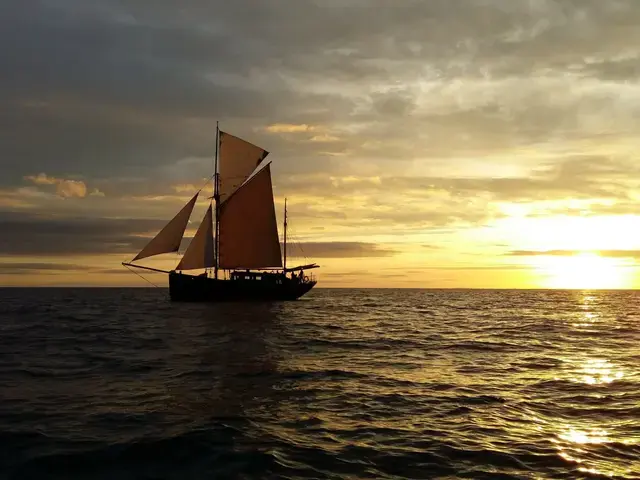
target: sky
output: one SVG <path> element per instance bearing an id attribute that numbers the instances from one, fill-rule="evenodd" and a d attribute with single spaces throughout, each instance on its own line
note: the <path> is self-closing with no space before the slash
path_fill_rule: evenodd
<path id="1" fill-rule="evenodd" d="M 149 286 L 143 279 L 122 268 L 212 175 L 216 125 L 269 151 L 280 229 L 285 196 L 287 200 L 294 261 L 320 263 L 318 287 L 515 288 L 632 288 L 640 286 L 639 148 L 640 88 L 640 2 L 633 0 L 312 0 L 181 0 L 8 0 L 0 5 L 0 286 L 101 285 Z M 202 195 L 186 233 L 193 235 L 209 203 Z M 180 257 L 171 253 L 142 263 L 173 269 Z M 166 286 L 166 275 L 143 274 L 149 281 Z"/>

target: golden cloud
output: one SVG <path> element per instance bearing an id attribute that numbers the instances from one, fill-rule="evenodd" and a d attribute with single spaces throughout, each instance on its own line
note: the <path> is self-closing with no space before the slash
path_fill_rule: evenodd
<path id="1" fill-rule="evenodd" d="M 301 133 L 314 131 L 316 127 L 305 124 L 288 124 L 276 123 L 266 127 L 266 131 L 273 133 Z"/>
<path id="2" fill-rule="evenodd" d="M 25 176 L 24 178 L 32 182 L 37 185 L 56 185 L 56 191 L 57 195 L 63 198 L 70 198 L 74 197 L 83 198 L 87 196 L 87 189 L 86 185 L 83 181 L 63 179 L 48 176 L 44 173 L 41 173 L 36 176 Z"/>

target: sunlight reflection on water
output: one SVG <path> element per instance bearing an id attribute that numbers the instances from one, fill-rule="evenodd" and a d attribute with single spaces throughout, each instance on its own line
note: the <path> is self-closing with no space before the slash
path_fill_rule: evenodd
<path id="1" fill-rule="evenodd" d="M 602 429 L 578 430 L 573 428 L 569 428 L 558 436 L 561 439 L 572 443 L 585 444 L 598 444 L 611 442 L 608 431 Z"/>
<path id="2" fill-rule="evenodd" d="M 640 292 L 518 291 L 392 291 L 318 290 L 303 301 L 274 305 L 172 305 L 155 291 L 60 291 L 4 292 L 0 305 L 10 316 L 0 324 L 0 356 L 5 360 L 0 376 L 3 385 L 0 420 L 4 451 L 0 457 L 20 474 L 12 478 L 66 477 L 67 468 L 86 469 L 82 478 L 183 477 L 185 472 L 225 478 L 318 478 L 320 471 L 335 479 L 378 478 L 601 478 L 640 479 L 640 378 L 638 366 Z M 88 435 L 95 440 L 87 452 L 77 447 Z M 34 434 L 32 439 L 16 433 L 18 428 Z"/>
<path id="3" fill-rule="evenodd" d="M 623 378 L 624 374 L 622 370 L 614 366 L 610 361 L 603 359 L 590 359 L 584 363 L 581 369 L 581 375 L 573 380 L 591 385 L 602 384 L 606 384 Z"/>
<path id="4" fill-rule="evenodd" d="M 571 326 L 565 334 L 572 345 L 563 356 L 559 376 L 555 376 L 555 381 L 567 381 L 597 388 L 582 395 L 581 401 L 574 401 L 567 404 L 580 418 L 579 422 L 565 423 L 566 416 L 558 417 L 554 420 L 544 422 L 548 432 L 552 430 L 552 441 L 555 445 L 559 456 L 569 462 L 576 464 L 578 471 L 587 474 L 607 476 L 625 475 L 632 472 L 619 462 L 609 462 L 607 458 L 608 449 L 619 445 L 634 446 L 637 442 L 622 433 L 625 426 L 623 419 L 602 416 L 592 406 L 593 399 L 607 397 L 602 388 L 609 390 L 616 381 L 622 381 L 627 376 L 627 372 L 616 360 L 617 350 L 607 348 L 606 336 L 620 327 L 615 325 L 617 318 L 603 296 L 592 292 L 583 292 L 576 297 L 577 308 L 577 322 L 575 315 L 567 324 Z M 601 459 L 594 462 L 594 457 Z"/>
<path id="5" fill-rule="evenodd" d="M 611 444 L 620 443 L 631 446 L 635 443 L 631 440 L 615 440 L 610 431 L 602 428 L 581 429 L 569 426 L 565 426 L 553 441 L 556 445 L 559 455 L 567 461 L 578 465 L 578 470 L 581 472 L 612 477 L 630 474 L 631 470 L 625 468 L 618 462 L 611 463 L 604 458 L 599 462 L 598 469 L 593 465 L 593 461 L 587 457 L 596 452 L 606 444 Z"/>

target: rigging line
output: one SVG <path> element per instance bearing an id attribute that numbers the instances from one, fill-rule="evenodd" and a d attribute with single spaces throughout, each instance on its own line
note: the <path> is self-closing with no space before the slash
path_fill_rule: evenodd
<path id="1" fill-rule="evenodd" d="M 297 233 L 294 228 L 293 231 L 290 235 L 291 236 L 293 240 L 292 240 L 302 251 L 302 247 L 300 238 L 297 234 Z"/>
<path id="2" fill-rule="evenodd" d="M 290 236 L 293 236 L 292 243 L 296 248 L 300 250 L 303 259 L 304 258 L 308 262 L 309 258 L 303 248 L 300 240 L 298 236 L 294 233 Z"/>
<path id="3" fill-rule="evenodd" d="M 296 239 L 297 245 L 300 250 L 305 261 L 309 261 L 311 260 L 307 255 L 302 246 L 302 242 L 298 239 L 300 238 L 296 236 Z"/>
<path id="4" fill-rule="evenodd" d="M 204 189 L 214 177 L 215 175 L 215 173 L 209 177 L 200 188 L 198 191 L 198 193 Z"/>
<path id="5" fill-rule="evenodd" d="M 160 288 L 160 287 L 144 277 L 136 271 L 125 265 L 126 268 L 132 272 L 156 288 Z"/>

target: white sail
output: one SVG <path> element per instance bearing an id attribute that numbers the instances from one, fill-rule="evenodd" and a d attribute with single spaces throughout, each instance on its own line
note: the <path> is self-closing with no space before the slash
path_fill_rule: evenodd
<path id="1" fill-rule="evenodd" d="M 210 205 L 196 233 L 184 254 L 180 262 L 175 270 L 184 270 L 201 269 L 215 266 L 213 235 L 212 222 L 213 218 L 212 213 L 212 206 Z"/>
<path id="2" fill-rule="evenodd" d="M 219 134 L 220 138 L 219 165 L 219 193 L 221 201 L 227 199 L 251 174 L 262 161 L 270 153 L 263 149 L 244 140 L 224 132 L 220 131 Z"/>
<path id="3" fill-rule="evenodd" d="M 270 166 L 267 165 L 232 195 L 220 206 L 219 235 L 219 268 L 224 269 L 248 268 L 282 267 L 282 259 L 276 219 L 271 180 Z"/>
<path id="4" fill-rule="evenodd" d="M 160 254 L 174 252 L 178 251 L 182 238 L 199 193 L 199 191 L 178 213 L 140 252 L 132 261 L 133 261 Z"/>

